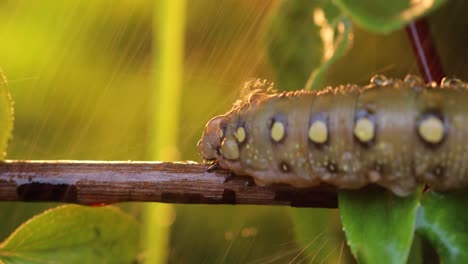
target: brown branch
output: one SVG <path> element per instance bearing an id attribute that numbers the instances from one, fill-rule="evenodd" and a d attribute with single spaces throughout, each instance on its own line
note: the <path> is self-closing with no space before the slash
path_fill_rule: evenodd
<path id="1" fill-rule="evenodd" d="M 208 165 L 193 163 L 145 162 L 64 161 L 5 161 L 0 163 L 0 201 L 50 201 L 75 203 L 91 205 L 135 201 L 198 204 L 246 204 L 269 205 L 285 205 L 297 207 L 314 207 L 337 208 L 336 190 L 332 187 L 324 186 L 308 189 L 297 189 L 290 186 L 281 185 L 265 187 L 255 186 L 249 177 L 230 176 L 230 171 L 218 169 L 212 172 L 207 172 Z"/>

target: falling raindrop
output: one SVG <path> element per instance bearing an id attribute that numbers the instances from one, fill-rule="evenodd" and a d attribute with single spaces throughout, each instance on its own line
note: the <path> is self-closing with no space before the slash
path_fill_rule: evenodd
<path id="1" fill-rule="evenodd" d="M 416 86 L 423 85 L 424 83 L 423 79 L 420 76 L 409 74 L 404 78 L 404 82 L 409 85 L 412 86 Z"/>

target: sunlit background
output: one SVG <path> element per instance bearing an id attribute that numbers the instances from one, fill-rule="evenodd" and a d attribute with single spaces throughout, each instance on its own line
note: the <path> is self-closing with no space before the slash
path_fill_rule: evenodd
<path id="1" fill-rule="evenodd" d="M 153 160 L 155 156 L 164 158 L 165 153 L 156 155 L 150 147 L 154 145 L 154 125 L 157 106 L 156 89 L 172 89 L 170 83 L 165 87 L 158 87 L 158 72 L 155 63 L 162 55 L 155 44 L 160 24 L 167 20 L 158 17 L 158 8 L 164 1 L 139 0 L 101 1 L 88 0 L 66 1 L 47 0 L 31 1 L 0 1 L 0 67 L 7 77 L 15 104 L 15 127 L 8 151 L 8 159 Z M 183 10 L 176 15 L 183 23 L 183 50 L 180 55 L 183 63 L 176 76 L 180 76 L 180 91 L 177 104 L 168 106 L 180 110 L 175 132 L 177 147 L 167 152 L 167 159 L 202 161 L 195 148 L 205 123 L 213 116 L 225 112 L 239 95 L 243 81 L 256 77 L 276 80 L 267 59 L 265 35 L 270 16 L 277 5 L 277 1 L 255 0 L 201 0 L 187 1 Z M 301 224 L 293 224 L 290 208 L 258 206 L 218 206 L 178 205 L 162 209 L 161 220 L 150 224 L 170 227 L 166 255 L 169 263 L 309 263 L 336 263 L 341 256 L 341 263 L 349 262 L 349 256 L 342 252 L 342 235 L 336 210 L 303 209 L 299 213 L 308 215 Z M 350 82 L 365 84 L 373 74 L 379 73 L 401 78 L 408 73 L 417 73 L 417 65 L 405 32 L 401 31 L 388 35 L 374 35 L 355 27 L 354 44 L 345 57 L 332 67 L 327 75 L 327 83 L 334 85 Z M 465 62 L 459 59 L 466 52 L 466 34 L 459 34 L 465 29 L 453 20 L 442 22 L 448 13 L 461 12 L 460 3 L 442 9 L 431 17 L 443 63 L 449 73 L 466 79 Z M 4 238 L 16 227 L 31 216 L 53 205 L 45 204 L 0 203 L 0 240 Z M 141 204 L 126 204 L 122 207 L 144 222 L 142 217 L 149 208 Z M 297 236 L 295 232 L 298 225 L 309 225 L 316 228 L 314 232 Z M 141 232 L 145 233 L 149 223 L 143 223 Z M 155 237 L 154 244 L 165 239 Z"/>

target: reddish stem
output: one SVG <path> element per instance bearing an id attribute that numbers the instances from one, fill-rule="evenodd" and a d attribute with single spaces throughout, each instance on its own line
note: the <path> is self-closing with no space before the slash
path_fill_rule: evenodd
<path id="1" fill-rule="evenodd" d="M 445 75 L 442 66 L 436 49 L 432 39 L 428 23 L 424 18 L 411 22 L 406 28 L 406 30 L 410 39 L 414 52 L 418 61 L 419 68 L 422 75 L 425 81 L 429 82 L 433 81 L 440 82 Z"/>

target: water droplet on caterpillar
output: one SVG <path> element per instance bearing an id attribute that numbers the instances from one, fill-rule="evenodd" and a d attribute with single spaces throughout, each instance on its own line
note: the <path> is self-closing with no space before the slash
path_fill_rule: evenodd
<path id="1" fill-rule="evenodd" d="M 404 83 L 408 84 L 410 86 L 415 87 L 420 86 L 424 84 L 424 82 L 422 78 L 416 75 L 408 74 L 404 79 Z"/>
<path id="2" fill-rule="evenodd" d="M 443 88 L 459 88 L 463 87 L 463 83 L 460 79 L 454 78 L 450 78 L 444 77 L 441 81 L 440 86 Z"/>
<path id="3" fill-rule="evenodd" d="M 387 76 L 381 75 L 375 75 L 371 78 L 370 83 L 379 86 L 385 86 L 391 83 L 391 80 L 386 77 Z"/>

